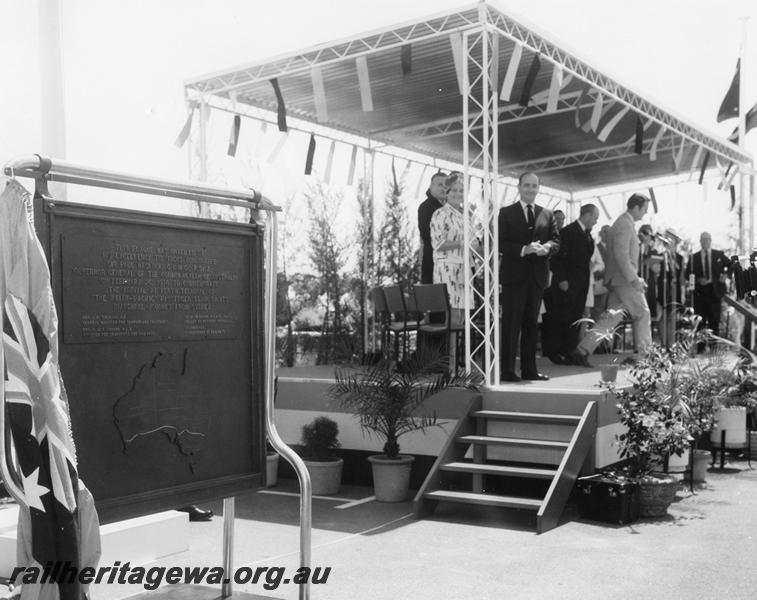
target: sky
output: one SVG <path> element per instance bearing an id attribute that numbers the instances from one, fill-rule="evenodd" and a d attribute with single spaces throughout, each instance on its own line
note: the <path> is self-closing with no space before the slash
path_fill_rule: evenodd
<path id="1" fill-rule="evenodd" d="M 65 116 L 66 160 L 80 164 L 181 180 L 189 174 L 187 151 L 172 144 L 186 117 L 183 88 L 186 79 L 408 21 L 472 3 L 447 0 L 318 1 L 282 0 L 275 2 L 256 0 L 59 0 L 64 84 L 61 100 Z M 704 129 L 726 136 L 736 123 L 717 124 L 714 117 L 732 77 L 742 38 L 742 17 L 749 16 L 745 67 L 748 106 L 757 100 L 757 3 L 738 0 L 638 0 L 631 4 L 614 0 L 493 0 L 493 4 L 627 86 Z M 0 39 L 0 51 L 7 59 L 1 68 L 9 91 L 0 96 L 0 160 L 44 151 L 40 114 L 48 85 L 40 83 L 38 22 L 40 5 L 48 8 L 55 0 L 0 0 L 0 17 L 7 27 Z M 732 217 L 727 196 L 714 190 L 714 182 L 708 190 L 659 187 L 660 213 L 649 217 L 661 226 L 674 224 L 694 238 L 705 227 L 714 229 L 715 243 L 725 244 Z M 284 184 L 301 184 L 299 157 L 289 158 L 282 170 L 248 175 L 249 183 L 263 181 L 280 205 L 291 191 Z M 611 213 L 619 212 L 625 191 L 605 198 Z M 77 198 L 106 198 L 106 193 L 80 189 Z M 757 148 L 756 129 L 747 137 L 752 154 Z M 244 171 L 249 155 L 241 157 L 234 169 Z M 223 125 L 216 135 L 227 139 L 229 126 Z M 413 180 L 408 187 L 414 191 L 420 186 Z"/>

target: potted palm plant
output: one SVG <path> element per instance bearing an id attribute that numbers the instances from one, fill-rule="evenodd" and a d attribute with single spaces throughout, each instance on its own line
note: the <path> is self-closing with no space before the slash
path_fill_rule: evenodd
<path id="1" fill-rule="evenodd" d="M 585 317 L 574 322 L 572 326 L 580 326 L 585 323 L 589 329 L 593 329 L 593 335 L 597 337 L 598 341 L 605 344 L 612 358 L 604 360 L 598 365 L 600 370 L 600 384 L 612 384 L 616 382 L 619 368 L 619 356 L 613 353 L 614 342 L 621 337 L 622 334 L 618 327 L 609 328 L 605 330 L 601 330 L 597 327 L 597 323 L 591 318 Z M 607 309 L 606 312 L 619 321 L 622 317 L 623 309 Z"/>
<path id="2" fill-rule="evenodd" d="M 341 445 L 338 439 L 339 430 L 338 425 L 335 421 L 325 416 L 318 416 L 310 423 L 303 426 L 302 431 L 302 454 L 303 460 L 310 474 L 313 495 L 326 495 L 338 493 L 340 487 L 344 460 L 334 455 L 334 451 L 338 449 Z"/>
<path id="3" fill-rule="evenodd" d="M 375 364 L 356 368 L 337 368 L 335 375 L 336 382 L 329 388 L 329 396 L 339 401 L 342 407 L 355 414 L 363 431 L 378 436 L 383 442 L 383 454 L 368 457 L 372 466 L 375 496 L 377 501 L 394 502 L 405 500 L 409 489 L 410 472 L 414 457 L 400 454 L 399 438 L 405 434 L 438 425 L 435 413 L 424 410 L 423 404 L 428 398 L 445 389 L 455 387 L 476 391 L 480 378 L 477 374 L 464 373 L 452 375 L 447 372 L 448 358 L 437 351 L 421 349 L 401 364 L 387 360 L 382 360 Z"/>

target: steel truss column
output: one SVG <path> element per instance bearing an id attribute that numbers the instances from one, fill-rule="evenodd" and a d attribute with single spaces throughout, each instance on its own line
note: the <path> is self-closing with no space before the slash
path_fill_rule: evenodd
<path id="1" fill-rule="evenodd" d="M 498 127 L 497 76 L 498 34 L 485 23 L 485 12 L 481 17 L 482 27 L 464 32 L 462 45 L 463 119 L 464 219 L 464 270 L 466 277 L 465 346 L 466 368 L 470 371 L 480 371 L 487 386 L 499 383 L 499 293 L 497 239 L 498 195 Z M 480 206 L 472 203 L 469 194 L 469 174 L 473 168 L 479 169 L 483 177 Z M 475 212 L 478 207 L 481 220 L 479 228 Z M 476 238 L 483 239 L 480 248 L 476 243 Z M 478 280 L 482 285 L 473 285 Z"/>

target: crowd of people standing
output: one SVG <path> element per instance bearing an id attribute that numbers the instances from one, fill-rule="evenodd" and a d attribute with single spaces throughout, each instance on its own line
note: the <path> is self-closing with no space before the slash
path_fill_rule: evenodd
<path id="1" fill-rule="evenodd" d="M 656 234 L 649 224 L 637 225 L 649 211 L 650 199 L 642 194 L 631 194 L 626 203 L 626 210 L 609 225 L 602 226 L 595 241 L 593 230 L 600 216 L 598 207 L 590 202 L 580 207 L 578 219 L 565 225 L 565 213 L 536 204 L 540 183 L 538 174 L 527 171 L 518 178 L 518 201 L 500 209 L 498 217 L 498 239 L 501 318 L 500 361 L 500 381 L 545 380 L 549 377 L 538 371 L 536 357 L 540 330 L 542 354 L 556 364 L 592 367 L 589 358 L 626 319 L 632 324 L 635 353 L 642 354 L 653 342 L 653 322 L 661 344 L 673 345 L 678 319 L 687 303 L 701 318 L 701 325 L 719 334 L 721 309 L 730 265 L 724 252 L 711 248 L 711 234 L 703 232 L 700 238 L 701 250 L 688 257 L 680 249 L 681 238 L 671 228 Z M 462 324 L 466 303 L 463 264 L 463 173 L 434 173 L 426 197 L 418 208 L 418 224 L 421 235 L 422 265 L 421 283 L 446 283 L 454 322 Z M 480 226 L 474 221 L 471 243 L 480 244 Z M 520 375 L 516 371 L 516 356 L 520 357 Z"/>

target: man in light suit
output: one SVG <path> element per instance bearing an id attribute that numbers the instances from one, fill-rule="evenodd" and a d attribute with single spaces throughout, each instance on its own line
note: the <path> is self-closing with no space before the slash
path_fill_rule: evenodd
<path id="1" fill-rule="evenodd" d="M 630 314 L 633 321 L 636 351 L 643 354 L 651 344 L 651 317 L 645 294 L 645 283 L 639 275 L 639 252 L 640 244 L 635 228 L 635 223 L 641 220 L 648 210 L 649 198 L 641 194 L 634 194 L 627 200 L 627 211 L 618 217 L 611 228 L 605 270 L 605 284 L 608 289 L 608 311 L 604 313 L 594 327 L 570 354 L 570 358 L 577 364 L 590 367 L 587 356 L 592 353 L 607 333 L 614 330 L 623 318 L 623 309 Z"/>
<path id="2" fill-rule="evenodd" d="M 502 312 L 500 356 L 500 380 L 510 382 L 516 382 L 522 379 L 539 381 L 548 380 L 548 376 L 538 372 L 536 365 L 536 344 L 538 316 L 544 290 L 548 284 L 549 272 L 548 258 L 558 252 L 560 245 L 560 237 L 552 211 L 535 204 L 535 199 L 539 189 L 539 178 L 533 173 L 527 172 L 520 176 L 518 186 L 520 201 L 501 209 L 498 216 L 498 248 L 501 255 L 499 273 Z M 520 377 L 515 372 L 515 359 L 520 341 Z"/>

